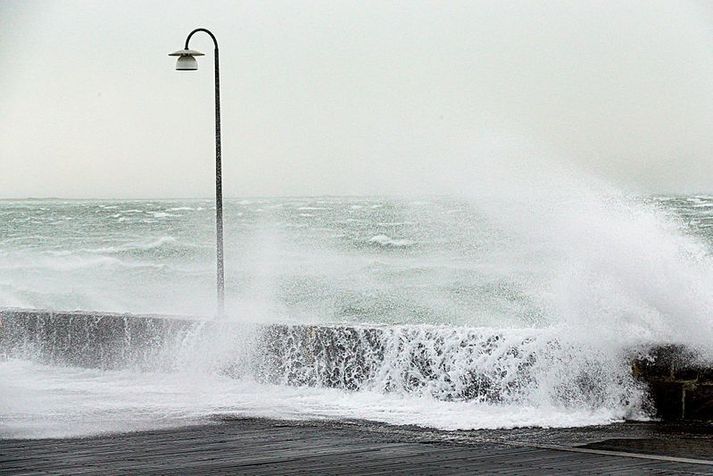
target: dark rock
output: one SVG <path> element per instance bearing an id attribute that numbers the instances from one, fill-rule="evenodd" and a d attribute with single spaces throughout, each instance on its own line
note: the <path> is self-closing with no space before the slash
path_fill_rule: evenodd
<path id="1" fill-rule="evenodd" d="M 687 380 L 697 378 L 697 372 L 692 368 L 692 364 L 695 360 L 695 354 L 685 347 L 678 345 L 663 345 L 649 349 L 645 356 L 637 358 L 633 365 L 635 375 L 645 380 L 654 379 L 678 379 Z"/>
<path id="2" fill-rule="evenodd" d="M 713 385 L 709 384 L 699 384 L 686 389 L 685 390 L 684 400 L 685 418 L 689 420 L 713 420 Z"/>
<path id="3" fill-rule="evenodd" d="M 657 412 L 657 416 L 665 420 L 680 420 L 684 418 L 683 397 L 684 384 L 677 382 L 649 381 L 650 394 Z"/>

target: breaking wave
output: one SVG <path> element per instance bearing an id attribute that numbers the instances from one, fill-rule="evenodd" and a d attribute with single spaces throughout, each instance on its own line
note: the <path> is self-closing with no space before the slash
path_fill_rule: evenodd
<path id="1" fill-rule="evenodd" d="M 145 371 L 157 376 L 156 389 L 165 375 L 200 375 L 211 386 L 227 389 L 220 402 L 200 412 L 307 414 L 319 417 L 364 418 L 445 428 L 487 428 L 508 426 L 593 424 L 647 415 L 646 393 L 630 375 L 630 352 L 644 344 L 681 343 L 713 356 L 713 328 L 709 311 L 713 306 L 712 218 L 708 212 L 711 197 L 630 198 L 599 184 L 530 176 L 523 182 L 506 173 L 501 183 L 466 184 L 481 194 L 459 200 L 434 198 L 424 201 L 329 199 L 307 221 L 301 216 L 315 201 L 291 199 L 289 207 L 273 207 L 271 200 L 227 202 L 226 238 L 228 321 L 216 327 L 203 323 L 147 340 L 122 328 L 118 338 L 129 351 L 113 356 L 105 347 L 102 359 L 113 359 L 145 378 Z M 25 220 L 28 210 L 14 211 L 1 223 L 0 266 L 4 285 L 0 285 L 0 305 L 12 305 L 211 315 L 215 301 L 212 209 L 155 221 L 116 223 L 113 209 L 98 215 L 92 205 L 69 205 L 43 210 L 41 225 Z M 293 398 L 289 412 L 271 398 L 270 405 L 255 403 L 253 389 Z M 111 372 L 126 371 L 106 363 L 106 373 L 93 375 L 97 383 L 110 386 Z M 247 331 L 239 325 L 251 321 L 264 324 L 264 331 Z M 90 339 L 76 338 L 78 355 L 87 353 Z M 55 216 L 77 216 L 57 226 Z M 411 409 L 417 417 L 406 416 L 399 406 Z M 131 207 L 156 209 L 133 201 Z M 82 219 L 93 224 L 80 229 Z M 278 321 L 296 325 L 266 325 Z"/>
<path id="2" fill-rule="evenodd" d="M 394 239 L 386 235 L 381 234 L 372 237 L 369 240 L 370 243 L 374 243 L 386 247 L 408 247 L 414 245 L 415 243 L 414 241 L 406 239 Z"/>

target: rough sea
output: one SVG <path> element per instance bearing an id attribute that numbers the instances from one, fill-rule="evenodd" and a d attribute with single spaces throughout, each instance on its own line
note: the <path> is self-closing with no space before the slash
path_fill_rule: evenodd
<path id="1" fill-rule="evenodd" d="M 262 416 L 279 418 L 362 419 L 446 429 L 578 426 L 648 418 L 645 390 L 629 376 L 626 357 L 631 348 L 648 343 L 679 342 L 695 347 L 706 359 L 713 355 L 713 196 L 627 196 L 599 194 L 575 196 L 542 192 L 539 197 L 521 196 L 509 201 L 493 195 L 476 200 L 447 198 L 322 197 L 231 199 L 225 203 L 226 319 L 252 323 L 378 324 L 395 329 L 394 336 L 423 336 L 425 347 L 435 336 L 446 355 L 437 376 L 416 375 L 396 356 L 386 369 L 412 379 L 431 379 L 414 386 L 374 381 L 358 391 L 272 385 L 227 377 L 197 365 L 170 373 L 65 368 L 0 357 L 0 437 L 66 436 L 173 426 L 207 421 L 218 416 Z M 215 314 L 215 205 L 211 199 L 197 200 L 0 200 L 0 307 L 177 314 L 209 319 Z M 493 400 L 439 398 L 439 383 L 474 366 L 491 370 L 503 387 L 519 389 Z M 499 335 L 502 351 L 464 349 L 463 334 Z M 524 381 L 518 381 L 518 366 L 532 357 L 543 363 Z"/>

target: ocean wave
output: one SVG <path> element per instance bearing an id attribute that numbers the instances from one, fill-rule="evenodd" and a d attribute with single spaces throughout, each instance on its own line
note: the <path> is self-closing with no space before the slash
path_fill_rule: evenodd
<path id="1" fill-rule="evenodd" d="M 167 213 L 169 212 L 153 211 L 151 212 L 146 212 L 151 214 L 154 218 L 164 218 L 175 217 L 179 217 L 182 215 Z"/>
<path id="2" fill-rule="evenodd" d="M 145 268 L 162 269 L 167 265 L 142 261 L 126 261 L 115 257 L 105 256 L 90 256 L 68 255 L 50 258 L 46 257 L 28 257 L 10 262 L 0 263 L 0 269 L 7 270 L 21 270 L 25 271 L 30 270 L 60 271 L 65 272 L 87 269 L 98 268 Z"/>
<path id="3" fill-rule="evenodd" d="M 409 225 L 413 225 L 416 223 L 409 221 L 402 221 L 400 222 L 379 222 L 375 224 L 378 226 L 386 226 L 384 227 L 393 226 L 395 227 Z"/>
<path id="4" fill-rule="evenodd" d="M 416 242 L 411 240 L 405 239 L 395 239 L 383 234 L 372 236 L 369 240 L 370 243 L 374 243 L 386 247 L 406 247 L 413 246 Z"/>
<path id="5" fill-rule="evenodd" d="M 179 242 L 173 236 L 164 236 L 155 240 L 147 242 L 134 242 L 125 244 L 118 246 L 113 246 L 98 248 L 87 249 L 81 250 L 86 252 L 100 254 L 111 254 L 120 253 L 137 250 L 150 250 L 160 248 L 166 245 L 173 245 Z"/>

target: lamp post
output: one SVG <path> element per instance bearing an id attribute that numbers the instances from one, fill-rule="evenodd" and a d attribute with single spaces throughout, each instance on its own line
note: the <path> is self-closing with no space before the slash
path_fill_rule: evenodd
<path id="1" fill-rule="evenodd" d="M 204 28 L 199 28 L 190 32 L 185 41 L 184 49 L 168 54 L 177 57 L 176 70 L 181 71 L 193 71 L 199 69 L 195 56 L 205 56 L 200 52 L 189 49 L 189 41 L 196 32 L 206 32 L 214 42 L 214 72 L 215 104 L 215 125 L 216 185 L 216 247 L 217 269 L 217 317 L 224 317 L 224 264 L 223 241 L 223 222 L 222 187 L 221 140 L 220 104 L 219 61 L 219 52 L 217 40 L 213 33 Z"/>

